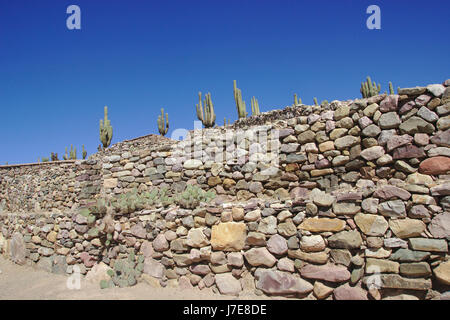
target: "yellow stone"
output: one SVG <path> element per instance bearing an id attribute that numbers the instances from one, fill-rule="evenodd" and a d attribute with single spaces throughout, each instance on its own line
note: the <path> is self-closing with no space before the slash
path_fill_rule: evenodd
<path id="1" fill-rule="evenodd" d="M 48 233 L 47 237 L 46 237 L 48 241 L 52 242 L 56 242 L 57 234 L 55 231 L 52 231 Z"/>
<path id="2" fill-rule="evenodd" d="M 424 230 L 426 229 L 426 225 L 420 220 L 405 218 L 407 219 L 402 219 L 392 220 L 392 218 L 389 222 L 389 226 L 392 231 L 398 238 L 402 238 L 419 237 Z"/>
<path id="3" fill-rule="evenodd" d="M 234 251 L 238 251 L 243 249 L 245 245 L 245 241 L 247 233 L 246 229 L 246 225 L 243 223 L 231 222 L 227 222 L 212 226 L 211 239 L 211 243 L 213 250 Z"/>
<path id="4" fill-rule="evenodd" d="M 437 279 L 442 283 L 448 285 L 450 285 L 450 259 L 449 261 L 443 262 L 436 268 L 434 269 L 434 273 Z"/>
<path id="5" fill-rule="evenodd" d="M 322 143 L 318 146 L 321 153 L 322 151 L 322 153 L 330 150 L 334 150 L 335 149 L 334 142 L 332 141 L 327 141 Z"/>
<path id="6" fill-rule="evenodd" d="M 317 280 L 314 284 L 313 294 L 319 299 L 324 299 L 328 297 L 333 291 L 333 288 L 327 286 L 318 281 Z"/>
<path id="7" fill-rule="evenodd" d="M 288 250 L 288 256 L 293 259 L 298 259 L 315 264 L 325 264 L 328 260 L 328 254 L 326 251 L 316 252 L 304 252 L 298 249 L 299 250 Z"/>
<path id="8" fill-rule="evenodd" d="M 312 218 L 306 218 L 298 227 L 298 229 L 306 230 L 312 232 L 326 232 L 330 231 L 335 232 L 342 231 L 345 227 L 346 223 L 344 220 L 331 218 L 322 218 L 314 217 Z"/>
<path id="9" fill-rule="evenodd" d="M 113 188 L 117 187 L 118 183 L 118 179 L 116 178 L 112 178 L 110 179 L 105 179 L 104 182 L 104 188 L 109 189 L 113 189 Z"/>
<path id="10" fill-rule="evenodd" d="M 334 172 L 332 168 L 327 168 L 325 169 L 316 169 L 311 171 L 311 176 L 315 177 L 317 176 L 321 176 L 329 174 L 332 174 Z"/>

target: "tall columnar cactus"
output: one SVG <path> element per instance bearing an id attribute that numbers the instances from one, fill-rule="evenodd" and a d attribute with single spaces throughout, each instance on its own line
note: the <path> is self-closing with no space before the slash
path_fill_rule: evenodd
<path id="1" fill-rule="evenodd" d="M 204 110 L 202 104 L 202 95 L 200 91 L 199 94 L 199 104 L 196 105 L 198 119 L 202 122 L 205 127 L 206 128 L 210 128 L 214 126 L 216 118 L 216 116 L 211 98 L 211 93 L 205 94 L 204 106 Z"/>
<path id="2" fill-rule="evenodd" d="M 169 127 L 169 121 L 167 112 L 166 114 L 166 121 L 164 121 L 164 110 L 165 109 L 161 108 L 161 114 L 162 115 L 158 116 L 158 121 L 157 119 L 159 133 L 163 136 L 164 136 L 167 134 Z"/>
<path id="3" fill-rule="evenodd" d="M 84 145 L 82 145 L 82 154 L 83 160 L 85 160 L 87 156 L 87 151 L 85 149 Z"/>
<path id="4" fill-rule="evenodd" d="M 313 98 L 315 106 L 318 106 L 319 105 L 316 97 L 314 97 L 314 100 Z"/>
<path id="5" fill-rule="evenodd" d="M 236 80 L 233 80 L 234 90 L 234 97 L 236 104 L 238 115 L 239 119 L 244 118 L 247 116 L 245 101 L 242 100 L 242 94 L 240 89 L 238 87 L 237 89 Z"/>
<path id="6" fill-rule="evenodd" d="M 252 115 L 259 115 L 260 113 L 259 105 L 258 101 L 254 96 L 251 100 Z"/>
<path id="7" fill-rule="evenodd" d="M 395 94 L 394 91 L 393 87 L 392 82 L 389 82 L 389 93 L 390 95 L 394 95 Z"/>
<path id="8" fill-rule="evenodd" d="M 224 118 L 224 126 L 229 125 L 230 125 L 230 121 L 228 118 L 228 123 L 225 116 Z"/>
<path id="9" fill-rule="evenodd" d="M 65 153 L 63 157 L 64 160 L 68 160 L 69 159 L 67 147 L 65 149 Z"/>
<path id="10" fill-rule="evenodd" d="M 374 82 L 372 83 L 371 79 L 368 75 L 366 82 L 362 82 L 360 91 L 364 99 L 365 98 L 370 98 L 370 97 L 378 95 L 381 89 L 381 85 L 379 83 L 378 85 Z"/>
<path id="11" fill-rule="evenodd" d="M 100 140 L 103 145 L 104 150 L 110 146 L 113 135 L 113 129 L 108 118 L 108 110 L 106 105 L 104 108 L 104 120 L 100 120 Z"/>
<path id="12" fill-rule="evenodd" d="M 77 147 L 73 148 L 73 145 L 71 145 L 70 154 L 70 159 L 72 160 L 76 160 L 77 158 L 77 153 L 76 148 Z"/>
<path id="13" fill-rule="evenodd" d="M 296 92 L 294 95 L 294 106 L 298 106 L 296 105 L 302 104 L 302 102 L 301 98 L 298 98 Z"/>

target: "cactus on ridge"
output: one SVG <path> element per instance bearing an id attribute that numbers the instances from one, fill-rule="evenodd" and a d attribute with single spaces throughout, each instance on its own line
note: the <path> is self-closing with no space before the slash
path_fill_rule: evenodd
<path id="1" fill-rule="evenodd" d="M 233 80 L 234 92 L 234 98 L 235 100 L 239 119 L 247 117 L 247 115 L 245 101 L 242 100 L 242 93 L 240 89 L 238 87 L 237 89 L 236 80 Z"/>
<path id="2" fill-rule="evenodd" d="M 100 120 L 100 140 L 103 145 L 104 150 L 110 146 L 113 135 L 113 129 L 110 123 L 110 120 L 108 120 L 108 110 L 106 105 L 104 108 L 104 120 Z"/>
<path id="3" fill-rule="evenodd" d="M 167 134 L 169 127 L 169 121 L 167 112 L 166 114 L 166 119 L 164 122 L 164 110 L 165 109 L 161 108 L 161 115 L 157 117 L 159 118 L 157 120 L 159 133 L 163 136 L 164 136 Z"/>
<path id="4" fill-rule="evenodd" d="M 370 97 L 378 95 L 381 89 L 381 85 L 379 83 L 378 85 L 374 82 L 372 83 L 371 79 L 368 75 L 366 82 L 362 82 L 360 91 L 364 99 L 365 98 L 370 98 Z"/>
<path id="5" fill-rule="evenodd" d="M 259 115 L 260 113 L 259 105 L 258 100 L 254 97 L 252 97 L 251 102 L 252 115 Z"/>
<path id="6" fill-rule="evenodd" d="M 202 104 L 202 95 L 200 91 L 199 93 L 199 104 L 196 105 L 197 115 L 198 119 L 202 122 L 205 127 L 206 128 L 210 128 L 214 126 L 216 118 L 216 116 L 211 98 L 211 93 L 205 94 L 204 106 L 204 110 Z"/>
<path id="7" fill-rule="evenodd" d="M 82 154 L 83 160 L 85 160 L 87 156 L 87 152 L 84 147 L 84 145 L 82 145 Z"/>

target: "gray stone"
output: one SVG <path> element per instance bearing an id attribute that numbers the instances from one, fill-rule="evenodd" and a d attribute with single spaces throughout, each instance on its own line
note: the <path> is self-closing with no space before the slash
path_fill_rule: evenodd
<path id="1" fill-rule="evenodd" d="M 419 117 L 415 116 L 414 116 L 403 122 L 399 127 L 401 133 L 405 134 L 413 135 L 417 133 L 425 133 L 430 134 L 434 132 L 435 130 L 434 126 L 428 122 Z"/>
<path id="2" fill-rule="evenodd" d="M 417 115 L 421 117 L 425 120 L 429 122 L 434 122 L 438 120 L 439 119 L 438 115 L 424 106 L 422 106 L 419 110 L 417 114 Z"/>
<path id="3" fill-rule="evenodd" d="M 403 201 L 401 200 L 391 200 L 393 201 L 388 201 L 380 203 L 378 206 L 378 212 L 385 216 L 390 217 L 405 217 L 406 215 L 406 209 Z"/>
<path id="4" fill-rule="evenodd" d="M 432 252 L 444 252 L 444 253 L 448 252 L 448 247 L 447 242 L 446 240 L 422 238 L 410 238 L 409 241 L 410 247 L 414 250 Z"/>
<path id="5" fill-rule="evenodd" d="M 26 244 L 23 237 L 21 233 L 17 232 L 15 232 L 12 237 L 10 243 L 10 250 L 11 260 L 17 264 L 21 265 L 25 264 L 26 260 L 26 256 L 27 252 L 26 248 Z"/>
<path id="6" fill-rule="evenodd" d="M 398 128 L 398 127 L 401 123 L 400 117 L 399 116 L 397 112 L 389 112 L 381 115 L 380 120 L 379 118 L 378 125 L 379 125 L 381 129 L 391 129 Z"/>
<path id="7" fill-rule="evenodd" d="M 355 249 L 359 248 L 362 244 L 362 239 L 360 234 L 357 230 L 353 230 L 351 231 L 342 231 L 333 235 L 328 238 L 328 245 L 333 248 L 350 249 Z"/>
<path id="8" fill-rule="evenodd" d="M 231 273 L 223 273 L 219 274 L 215 274 L 215 282 L 221 294 L 230 295 L 235 295 L 240 294 L 238 293 L 242 291 L 242 287 L 240 281 L 235 278 Z"/>
<path id="9" fill-rule="evenodd" d="M 390 258 L 392 260 L 402 262 L 416 262 L 423 261 L 429 258 L 430 254 L 429 252 L 415 251 L 408 249 L 404 248 L 400 248 L 391 255 Z"/>

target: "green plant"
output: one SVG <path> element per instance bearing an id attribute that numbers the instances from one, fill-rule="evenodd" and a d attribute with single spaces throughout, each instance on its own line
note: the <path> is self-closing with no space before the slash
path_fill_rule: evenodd
<path id="1" fill-rule="evenodd" d="M 374 82 L 372 83 L 371 79 L 368 75 L 366 82 L 362 82 L 360 91 L 364 99 L 365 98 L 370 98 L 370 97 L 378 95 L 381 89 L 381 85 L 379 83 L 378 85 Z"/>
<path id="2" fill-rule="evenodd" d="M 104 108 L 104 120 L 100 119 L 100 140 L 103 145 L 104 150 L 105 149 L 109 147 L 111 143 L 113 135 L 113 129 L 108 118 L 108 109 L 106 105 Z"/>
<path id="3" fill-rule="evenodd" d="M 52 151 L 51 156 L 51 161 L 59 161 L 58 158 L 58 154 L 57 153 L 53 153 Z"/>
<path id="4" fill-rule="evenodd" d="M 75 160 L 77 159 L 77 155 L 76 146 L 74 149 L 73 145 L 71 145 L 70 154 L 70 155 L 69 159 L 71 160 Z"/>
<path id="5" fill-rule="evenodd" d="M 237 89 L 236 80 L 233 80 L 234 92 L 234 97 L 236 104 L 238 115 L 239 119 L 247 117 L 247 115 L 245 101 L 242 100 L 242 94 L 240 89 L 238 87 Z"/>
<path id="6" fill-rule="evenodd" d="M 164 110 L 165 109 L 161 108 L 161 115 L 157 117 L 159 118 L 157 120 L 159 133 L 163 136 L 164 136 L 167 134 L 169 127 L 169 121 L 167 112 L 166 114 L 166 121 L 164 121 Z"/>
<path id="7" fill-rule="evenodd" d="M 84 147 L 84 145 L 82 145 L 82 154 L 83 160 L 85 160 L 87 156 L 87 152 Z"/>
<path id="8" fill-rule="evenodd" d="M 100 285 L 101 289 L 107 288 L 120 287 L 120 288 L 133 286 L 137 283 L 137 279 L 141 276 L 144 268 L 144 256 L 140 255 L 135 255 L 134 250 L 131 250 L 126 258 L 119 259 L 115 261 L 113 268 L 108 270 L 107 273 L 111 280 L 104 280 L 100 281 Z"/>
<path id="9" fill-rule="evenodd" d="M 296 92 L 294 95 L 294 106 L 298 106 L 296 105 L 302 104 L 302 102 L 301 98 L 298 98 Z"/>
<path id="10" fill-rule="evenodd" d="M 65 153 L 63 157 L 64 160 L 68 160 L 69 159 L 68 155 L 68 151 L 66 146 L 65 151 Z"/>
<path id="11" fill-rule="evenodd" d="M 393 87 L 392 82 L 389 82 L 389 93 L 390 95 L 394 95 L 395 94 L 394 91 Z"/>
<path id="12" fill-rule="evenodd" d="M 260 113 L 259 105 L 258 100 L 254 97 L 252 97 L 251 102 L 252 115 L 259 115 Z"/>
<path id="13" fill-rule="evenodd" d="M 316 97 L 313 98 L 314 102 L 314 105 L 317 106 L 319 105 Z"/>
<path id="14" fill-rule="evenodd" d="M 188 185 L 185 190 L 181 193 L 175 196 L 175 202 L 182 207 L 186 209 L 193 209 L 197 207 L 201 202 L 210 202 L 215 196 L 215 191 L 205 191 L 199 187 L 194 185 Z"/>
<path id="15" fill-rule="evenodd" d="M 43 162 L 49 162 L 49 158 L 48 157 L 44 157 L 40 160 Z"/>
<path id="16" fill-rule="evenodd" d="M 228 125 L 227 122 L 226 117 L 224 117 L 224 126 L 229 125 L 230 125 L 230 121 L 228 118 Z"/>
<path id="17" fill-rule="evenodd" d="M 205 94 L 204 106 L 204 110 L 202 104 L 202 95 L 200 91 L 199 93 L 199 104 L 196 105 L 197 115 L 198 119 L 202 122 L 205 127 L 206 128 L 210 128 L 214 126 L 216 118 L 216 116 L 211 98 L 211 93 Z"/>

